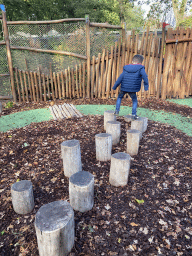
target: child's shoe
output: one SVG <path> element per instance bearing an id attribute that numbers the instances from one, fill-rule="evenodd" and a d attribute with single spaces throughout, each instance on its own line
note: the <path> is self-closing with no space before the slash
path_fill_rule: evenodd
<path id="1" fill-rule="evenodd" d="M 114 115 L 117 116 L 119 115 L 119 111 L 115 110 Z"/>
<path id="2" fill-rule="evenodd" d="M 132 115 L 132 119 L 135 120 L 136 120 L 140 117 L 136 115 Z"/>

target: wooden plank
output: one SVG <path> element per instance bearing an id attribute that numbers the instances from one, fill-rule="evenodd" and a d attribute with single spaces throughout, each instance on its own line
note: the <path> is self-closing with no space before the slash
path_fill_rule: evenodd
<path id="1" fill-rule="evenodd" d="M 26 98 L 27 102 L 29 102 L 28 92 L 27 83 L 26 76 L 26 72 L 24 71 L 22 71 L 24 79 L 24 83 Z"/>
<path id="2" fill-rule="evenodd" d="M 64 77 L 64 73 L 62 70 L 61 75 L 62 89 L 62 97 L 65 98 L 65 88 Z"/>
<path id="3" fill-rule="evenodd" d="M 82 66 L 83 65 L 79 64 L 79 95 L 81 99 L 83 95 L 82 92 Z"/>
<path id="4" fill-rule="evenodd" d="M 50 84 L 49 77 L 50 76 L 46 75 L 46 83 L 48 95 L 49 100 L 51 98 L 50 91 Z"/>
<path id="5" fill-rule="evenodd" d="M 19 69 L 15 68 L 15 77 L 17 86 L 17 90 L 19 99 L 19 104 L 21 101 L 21 95 L 19 83 L 18 76 L 18 70 Z"/>
<path id="6" fill-rule="evenodd" d="M 106 59 L 105 70 L 103 79 L 102 94 L 102 98 L 104 99 L 106 95 L 106 84 L 108 71 L 109 57 L 109 53 L 107 49 Z"/>
<path id="7" fill-rule="evenodd" d="M 114 55 L 113 61 L 112 74 L 112 87 L 113 87 L 116 81 L 116 69 L 117 55 L 117 42 L 115 42 Z M 113 98 L 115 91 L 112 90 L 111 94 L 111 98 L 112 96 Z"/>
<path id="8" fill-rule="evenodd" d="M 137 34 L 135 40 L 135 44 L 134 51 L 135 55 L 138 54 L 138 44 L 139 38 L 139 34 Z"/>
<path id="9" fill-rule="evenodd" d="M 46 101 L 46 94 L 47 96 L 46 89 L 45 76 L 44 72 L 42 75 L 43 82 L 44 94 L 44 101 Z"/>
<path id="10" fill-rule="evenodd" d="M 158 100 L 160 97 L 160 86 L 162 75 L 162 71 L 163 57 L 165 42 L 165 29 L 163 29 L 162 32 L 162 38 L 160 52 L 160 56 L 158 68 L 158 72 L 157 85 L 157 89 L 156 96 Z"/>
<path id="11" fill-rule="evenodd" d="M 93 62 L 92 66 L 91 79 L 91 98 L 95 97 L 94 96 L 94 93 L 95 89 L 94 91 L 95 87 L 94 89 L 95 77 L 95 56 L 92 57 L 92 64 Z"/>
<path id="12" fill-rule="evenodd" d="M 81 97 L 79 95 L 79 91 L 78 78 L 78 67 L 76 64 L 76 72 L 75 70 L 76 78 L 76 90 L 77 98 Z"/>
<path id="13" fill-rule="evenodd" d="M 140 46 L 139 53 L 141 55 L 143 55 L 143 50 L 145 38 L 145 32 L 143 32 Z"/>
<path id="14" fill-rule="evenodd" d="M 60 73 L 58 71 L 57 76 L 57 82 L 59 95 L 59 99 L 61 99 L 62 98 L 61 89 L 60 77 Z"/>
<path id="15" fill-rule="evenodd" d="M 72 67 L 71 71 L 71 75 L 72 87 L 72 95 L 75 99 L 75 83 L 74 74 L 74 70 Z"/>
<path id="16" fill-rule="evenodd" d="M 86 48 L 87 64 L 87 89 L 86 87 L 87 91 L 87 97 L 90 98 L 91 80 L 90 81 L 91 77 L 91 73 L 90 75 L 91 70 L 90 61 L 91 57 L 90 50 L 90 26 L 89 17 L 87 17 L 86 22 Z"/>
<path id="17" fill-rule="evenodd" d="M 55 97 L 55 94 L 53 81 L 53 77 L 52 66 L 50 62 L 49 66 L 50 64 L 50 74 L 51 86 L 51 90 L 52 98 L 54 101 Z"/>
<path id="18" fill-rule="evenodd" d="M 28 83 L 29 89 L 29 93 L 31 101 L 32 101 L 32 96 L 33 98 L 32 94 L 32 90 L 31 83 L 30 75 L 29 71 L 26 71 Z"/>
<path id="19" fill-rule="evenodd" d="M 112 45 L 111 48 L 111 59 L 109 61 L 108 73 L 107 80 L 106 96 L 107 100 L 108 99 L 110 94 L 111 88 L 111 75 L 112 69 L 113 57 L 113 53 L 114 49 Z"/>
<path id="20" fill-rule="evenodd" d="M 131 35 L 129 35 L 126 41 L 126 52 L 125 61 L 126 65 L 131 63 L 129 61 L 130 54 L 131 40 Z"/>
<path id="21" fill-rule="evenodd" d="M 130 59 L 130 63 L 132 63 L 132 61 L 134 54 L 135 38 L 135 30 L 132 31 L 131 45 Z"/>
<path id="22" fill-rule="evenodd" d="M 55 91 L 55 96 L 56 100 L 58 97 L 58 87 L 57 83 L 56 74 L 57 73 L 53 72 L 53 80 Z"/>
<path id="23" fill-rule="evenodd" d="M 43 100 L 42 95 L 42 89 L 41 78 L 41 74 L 39 70 L 38 74 L 39 86 L 40 97 L 40 101 L 42 101 Z M 38 84 L 37 87 L 38 89 Z"/>
<path id="24" fill-rule="evenodd" d="M 121 26 L 106 24 L 108 23 L 98 23 L 90 22 L 90 27 L 98 27 L 105 28 L 118 29 L 122 29 L 122 27 Z"/>
<path id="25" fill-rule="evenodd" d="M 20 69 L 19 71 L 19 75 L 21 87 L 22 97 L 24 103 L 25 101 L 25 95 L 23 83 L 22 77 L 22 73 Z"/>
<path id="26" fill-rule="evenodd" d="M 150 59 L 150 56 L 152 44 L 153 35 L 154 34 L 150 33 L 149 39 L 149 43 L 148 41 L 146 52 L 148 51 L 148 54 L 146 58 L 145 67 L 147 75 L 149 73 L 149 76 L 152 74 L 150 73 L 148 71 Z M 144 91 L 144 98 L 148 97 L 148 92 Z"/>
<path id="27" fill-rule="evenodd" d="M 65 71 L 65 77 L 66 91 L 66 97 L 69 97 L 69 85 L 68 76 L 68 72 L 66 68 Z"/>
<path id="28" fill-rule="evenodd" d="M 98 55 L 96 67 L 96 75 L 95 90 L 95 97 L 99 96 L 98 95 L 99 80 L 99 75 L 101 60 L 101 54 L 99 53 Z"/>
<path id="29" fill-rule="evenodd" d="M 104 76 L 104 72 L 105 58 L 105 49 L 103 49 L 103 51 L 101 61 L 101 72 L 99 84 L 98 97 L 99 98 L 101 98 L 102 92 L 103 80 Z"/>
<path id="30" fill-rule="evenodd" d="M 69 94 L 70 100 L 72 97 L 72 93 L 71 80 L 71 74 L 70 67 L 68 67 L 68 72 L 69 86 Z"/>
<path id="31" fill-rule="evenodd" d="M 86 68 L 86 63 L 83 63 L 83 79 L 82 83 L 83 93 L 83 98 L 87 97 L 86 96 L 85 86 L 85 82 Z"/>
<path id="32" fill-rule="evenodd" d="M 184 76 L 185 74 L 187 84 L 186 89 L 186 97 L 188 97 L 190 92 L 190 77 L 192 73 L 192 65 L 190 69 L 190 62 L 192 62 L 192 57 L 191 59 L 192 53 L 192 44 L 190 44 L 188 45 L 187 54 L 188 52 L 186 59 L 185 69 L 185 73 Z"/>
<path id="33" fill-rule="evenodd" d="M 149 89 L 150 90 L 149 97 L 150 95 L 151 94 L 156 97 L 157 97 L 156 85 L 158 77 L 158 71 L 159 71 L 158 69 L 159 59 L 156 53 L 158 53 L 159 49 L 159 45 L 160 41 L 158 37 L 156 36 L 154 39 L 154 45 L 153 54 L 152 59 L 153 57 L 153 62 L 151 66 L 153 70 L 151 77 L 151 83 Z M 154 70 L 153 68 L 154 66 Z M 151 90 L 150 88 L 151 86 Z M 162 63 L 161 64 L 162 66 Z"/>
<path id="34" fill-rule="evenodd" d="M 121 42 L 119 39 L 118 50 L 117 63 L 116 67 L 117 65 L 116 74 L 116 80 L 117 80 L 120 74 L 120 66 L 121 56 L 120 58 L 121 50 Z M 119 86 L 116 90 L 116 97 L 118 97 L 119 90 Z"/>
<path id="35" fill-rule="evenodd" d="M 33 101 L 36 102 L 37 101 L 36 98 L 35 89 L 33 76 L 33 72 L 30 71 L 31 84 L 33 95 Z"/>
<path id="36" fill-rule="evenodd" d="M 35 83 L 34 84 L 36 91 L 37 102 L 39 102 L 39 93 L 38 86 L 37 77 L 37 73 L 35 72 L 33 72 L 34 77 L 34 81 Z"/>

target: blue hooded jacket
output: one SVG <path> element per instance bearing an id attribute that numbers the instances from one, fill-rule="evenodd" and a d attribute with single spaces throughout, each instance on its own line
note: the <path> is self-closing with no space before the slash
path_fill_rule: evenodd
<path id="1" fill-rule="evenodd" d="M 115 90 L 119 85 L 121 82 L 121 91 L 128 92 L 139 92 L 141 88 L 141 84 L 142 78 L 144 81 L 144 87 L 145 91 L 147 91 L 149 86 L 148 83 L 148 77 L 145 71 L 145 67 L 143 65 L 139 64 L 129 64 L 131 65 L 126 65 L 123 67 L 123 71 L 115 83 L 112 89 Z"/>

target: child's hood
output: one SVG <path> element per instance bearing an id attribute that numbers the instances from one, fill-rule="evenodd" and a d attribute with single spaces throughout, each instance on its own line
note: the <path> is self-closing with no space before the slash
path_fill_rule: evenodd
<path id="1" fill-rule="evenodd" d="M 124 70 L 130 73 L 135 73 L 139 70 L 143 68 L 144 68 L 144 66 L 140 64 L 128 64 L 130 65 L 125 65 L 123 68 Z"/>

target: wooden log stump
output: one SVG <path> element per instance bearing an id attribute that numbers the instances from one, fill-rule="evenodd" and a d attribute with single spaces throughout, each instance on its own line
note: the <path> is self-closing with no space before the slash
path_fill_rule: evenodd
<path id="1" fill-rule="evenodd" d="M 11 192 L 13 208 L 16 213 L 21 214 L 27 214 L 31 212 L 33 210 L 34 206 L 34 202 L 33 189 L 31 181 L 27 180 L 21 180 L 21 181 L 14 183 L 11 188 Z"/>
<path id="2" fill-rule="evenodd" d="M 131 122 L 131 129 L 139 130 L 142 134 L 144 131 L 144 121 L 142 117 L 137 118 L 139 119 L 133 120 Z"/>
<path id="3" fill-rule="evenodd" d="M 127 131 L 127 153 L 131 155 L 131 156 L 136 155 L 138 154 L 139 144 L 141 136 L 142 133 L 138 130 L 132 129 Z"/>
<path id="4" fill-rule="evenodd" d="M 38 247 L 40 256 L 61 256 L 68 255 L 72 248 L 74 244 L 74 212 L 70 204 L 66 201 L 56 201 L 42 206 L 38 211 L 35 218 L 35 225 Z"/>
<path id="5" fill-rule="evenodd" d="M 147 129 L 148 123 L 148 118 L 146 117 L 141 117 L 140 117 L 142 121 L 143 119 L 143 131 L 144 133 Z"/>
<path id="6" fill-rule="evenodd" d="M 110 110 L 108 110 L 104 112 L 104 130 L 106 130 L 106 125 L 108 121 L 116 121 L 116 116 L 114 115 L 114 111 Z"/>
<path id="7" fill-rule="evenodd" d="M 121 123 L 117 121 L 108 121 L 106 125 L 106 133 L 111 134 L 112 136 L 112 145 L 114 145 L 118 144 L 120 140 L 121 128 Z"/>
<path id="8" fill-rule="evenodd" d="M 94 176 L 90 173 L 85 171 L 81 171 L 72 175 L 69 179 L 69 195 L 70 203 L 73 209 L 77 211 L 84 212 L 91 210 L 93 206 L 94 202 Z"/>
<path id="9" fill-rule="evenodd" d="M 81 154 L 79 141 L 74 139 L 75 140 L 68 140 L 61 143 L 61 151 L 63 160 L 64 174 L 65 176 L 69 178 L 72 175 L 77 172 L 82 171 Z"/>
<path id="10" fill-rule="evenodd" d="M 131 156 L 128 154 L 121 152 L 113 154 L 112 153 L 111 160 L 110 173 L 109 180 L 110 184 L 114 186 L 123 186 L 127 185 L 129 173 L 130 167 Z"/>
<path id="11" fill-rule="evenodd" d="M 111 159 L 112 145 L 112 138 L 111 134 L 105 133 L 101 133 L 96 135 L 95 135 L 96 153 L 96 159 L 100 161 L 107 161 Z"/>

